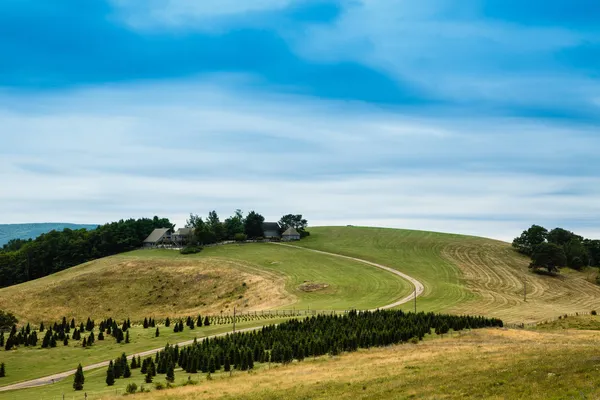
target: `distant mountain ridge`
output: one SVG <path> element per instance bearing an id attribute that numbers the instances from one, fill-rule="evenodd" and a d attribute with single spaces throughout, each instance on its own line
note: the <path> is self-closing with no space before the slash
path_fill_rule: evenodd
<path id="1" fill-rule="evenodd" d="M 96 229 L 99 225 L 89 224 L 54 223 L 27 223 L 25 224 L 0 224 L 0 247 L 7 243 L 13 239 L 34 239 L 40 235 L 54 230 L 61 231 L 66 228 L 73 229 Z"/>

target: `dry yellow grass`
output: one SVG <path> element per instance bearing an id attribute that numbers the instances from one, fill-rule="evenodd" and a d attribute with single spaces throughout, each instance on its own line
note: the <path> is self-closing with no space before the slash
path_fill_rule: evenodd
<path id="1" fill-rule="evenodd" d="M 441 255 L 461 268 L 463 282 L 468 289 L 477 295 L 476 299 L 461 304 L 447 311 L 457 313 L 478 314 L 501 318 L 506 322 L 532 322 L 555 317 L 561 314 L 588 311 L 600 308 L 600 286 L 590 282 L 586 274 L 566 269 L 562 269 L 561 275 L 553 277 L 535 274 L 528 270 L 529 259 L 520 255 L 510 248 L 506 243 L 481 239 L 479 243 L 469 242 L 462 243 L 458 241 L 447 245 L 441 249 Z M 523 294 L 525 281 L 527 290 L 527 300 L 525 303 Z"/>
<path id="2" fill-rule="evenodd" d="M 495 399 L 527 399 L 600 398 L 600 333 L 591 331 L 543 332 L 489 329 L 424 342 L 417 345 L 401 345 L 388 348 L 367 350 L 332 358 L 326 357 L 249 373 L 237 373 L 232 377 L 218 375 L 211 381 L 204 380 L 198 385 L 138 395 L 132 398 L 142 400 L 243 399 L 403 399 L 407 398 L 440 399 L 486 398 Z"/>
<path id="3" fill-rule="evenodd" d="M 253 268 L 236 261 L 213 258 L 177 258 L 161 259 L 126 255 L 107 258 L 95 261 L 31 282 L 3 289 L 0 293 L 0 309 L 14 312 L 22 322 L 31 321 L 37 323 L 66 316 L 84 320 L 91 316 L 97 318 L 105 317 L 128 318 L 138 321 L 149 316 L 169 316 L 173 317 L 208 313 L 217 314 L 221 311 L 230 312 L 235 305 L 245 311 L 277 307 L 294 302 L 294 297 L 285 291 L 285 277 L 268 271 Z"/>

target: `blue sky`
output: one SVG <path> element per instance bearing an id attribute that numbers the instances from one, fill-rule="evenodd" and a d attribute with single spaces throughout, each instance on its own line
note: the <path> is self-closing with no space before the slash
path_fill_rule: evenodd
<path id="1" fill-rule="evenodd" d="M 157 214 L 167 216 L 181 225 L 190 211 L 204 215 L 213 208 L 226 217 L 236 208 L 260 210 L 270 220 L 288 212 L 303 213 L 312 225 L 373 225 L 476 234 L 508 240 L 533 223 L 570 228 L 585 235 L 600 237 L 600 162 L 597 154 L 600 144 L 600 2 L 593 0 L 536 2 L 509 0 L 422 1 L 388 0 L 318 1 L 272 0 L 236 1 L 149 0 L 40 1 L 5 0 L 0 3 L 0 180 L 0 223 L 58 221 L 92 223 Z"/>

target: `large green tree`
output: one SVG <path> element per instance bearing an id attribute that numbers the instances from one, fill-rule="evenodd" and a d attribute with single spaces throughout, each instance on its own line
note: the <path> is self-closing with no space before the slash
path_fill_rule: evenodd
<path id="1" fill-rule="evenodd" d="M 567 262 L 567 258 L 563 248 L 553 243 L 542 243 L 536 246 L 532 254 L 532 261 L 530 268 L 536 269 L 543 268 L 547 269 L 548 272 L 555 272 L 560 267 L 566 266 Z"/>
<path id="2" fill-rule="evenodd" d="M 307 220 L 303 218 L 302 214 L 288 214 L 283 216 L 282 216 L 278 223 L 282 230 L 284 232 L 287 228 L 292 227 L 298 231 L 303 237 L 305 232 L 308 224 Z"/>
<path id="3" fill-rule="evenodd" d="M 206 223 L 207 225 L 214 235 L 217 242 L 219 242 L 226 238 L 226 234 L 224 225 L 220 220 L 216 211 L 212 210 L 214 211 L 209 212 L 208 219 L 207 217 Z"/>
<path id="4" fill-rule="evenodd" d="M 246 217 L 244 227 L 244 233 L 250 238 L 256 238 L 264 236 L 263 224 L 264 220 L 265 220 L 263 216 L 259 214 L 252 210 Z"/>
<path id="5" fill-rule="evenodd" d="M 564 246 L 573 240 L 577 240 L 581 241 L 584 239 L 580 236 L 576 235 L 572 232 L 561 228 L 555 228 L 548 232 L 546 239 L 549 243 L 553 243 L 559 246 Z"/>
<path id="6" fill-rule="evenodd" d="M 548 235 L 548 231 L 544 227 L 537 225 L 532 225 L 529 229 L 525 230 L 521 235 L 513 240 L 512 246 L 520 252 L 527 255 L 531 256 L 535 248 L 546 241 Z"/>
<path id="7" fill-rule="evenodd" d="M 244 233 L 244 228 L 245 220 L 243 214 L 241 210 L 237 209 L 234 215 L 226 219 L 224 222 L 225 235 L 227 239 L 232 240 L 235 238 L 236 234 Z"/>

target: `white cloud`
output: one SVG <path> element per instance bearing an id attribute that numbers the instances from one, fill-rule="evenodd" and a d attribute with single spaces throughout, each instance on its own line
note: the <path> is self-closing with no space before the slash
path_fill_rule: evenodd
<path id="1" fill-rule="evenodd" d="M 2 223 L 53 221 L 102 223 L 120 218 L 165 215 L 182 225 L 189 211 L 204 214 L 214 208 L 224 217 L 237 208 L 259 210 L 270 220 L 290 212 L 303 213 L 312 224 L 377 225 L 476 234 L 508 240 L 532 222 L 593 230 L 582 221 L 600 213 L 600 181 L 595 173 L 589 177 L 568 175 L 574 161 L 592 158 L 600 140 L 590 132 L 521 120 L 479 119 L 462 120 L 434 116 L 426 118 L 360 105 L 294 96 L 281 96 L 230 89 L 224 76 L 217 83 L 189 81 L 169 84 L 116 86 L 21 98 L 4 96 L 2 104 L 12 104 L 0 110 L 0 186 L 0 208 L 4 211 Z M 540 166 L 553 167 L 555 172 L 536 173 Z"/>

